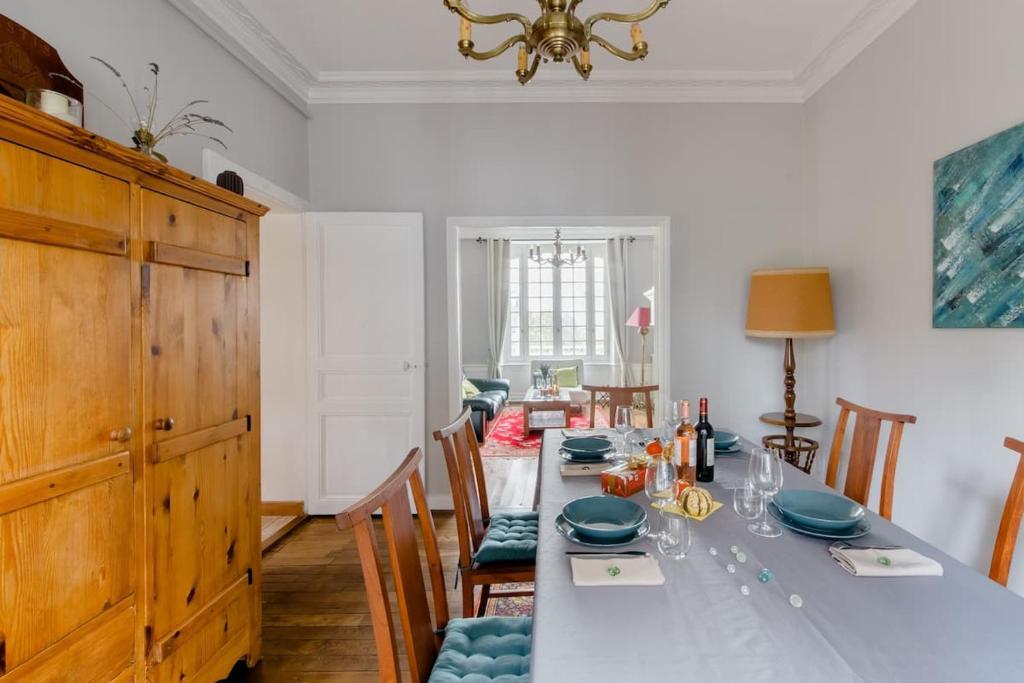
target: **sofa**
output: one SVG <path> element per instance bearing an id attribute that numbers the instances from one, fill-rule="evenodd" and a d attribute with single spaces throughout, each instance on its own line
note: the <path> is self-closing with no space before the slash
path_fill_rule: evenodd
<path id="1" fill-rule="evenodd" d="M 463 398 L 463 408 L 468 407 L 472 409 L 471 419 L 478 442 L 482 444 L 493 427 L 497 418 L 501 413 L 508 402 L 510 392 L 511 382 L 506 379 L 485 379 L 467 378 L 469 382 L 481 392 L 477 395 Z"/>

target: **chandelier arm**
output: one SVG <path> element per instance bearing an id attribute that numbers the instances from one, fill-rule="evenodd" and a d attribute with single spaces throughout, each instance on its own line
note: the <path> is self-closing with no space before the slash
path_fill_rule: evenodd
<path id="1" fill-rule="evenodd" d="M 571 1 L 567 10 L 568 14 L 573 14 L 578 6 L 584 1 L 582 0 L 571 0 Z M 543 3 L 543 0 L 540 1 Z"/>
<path id="2" fill-rule="evenodd" d="M 596 43 L 617 57 L 627 61 L 643 60 L 648 54 L 646 43 L 641 44 L 640 49 L 635 48 L 631 51 L 627 51 L 617 47 L 605 39 L 595 34 L 590 34 L 590 40 Z"/>
<path id="3" fill-rule="evenodd" d="M 581 63 L 577 55 L 573 55 L 571 59 L 576 71 L 584 81 L 588 80 L 591 72 L 591 66 L 584 67 Z"/>
<path id="4" fill-rule="evenodd" d="M 537 71 L 541 60 L 540 55 L 535 53 L 532 63 L 528 71 L 524 72 L 517 72 L 517 77 L 521 85 L 526 85 L 533 78 Z"/>
<path id="5" fill-rule="evenodd" d="M 644 21 L 652 16 L 660 10 L 668 6 L 670 0 L 653 0 L 647 8 L 641 11 L 634 13 L 624 13 L 602 12 L 591 16 L 586 19 L 584 23 L 587 33 L 589 34 L 594 24 L 603 21 L 626 23 L 636 23 Z"/>
<path id="6" fill-rule="evenodd" d="M 517 43 L 521 42 L 528 45 L 525 34 L 520 34 L 511 37 L 504 41 L 496 47 L 490 50 L 482 52 L 478 52 L 469 47 L 460 47 L 460 53 L 465 57 L 469 57 L 479 61 L 489 60 L 500 55 Z"/>
<path id="7" fill-rule="evenodd" d="M 507 13 L 495 15 L 483 15 L 475 12 L 466 7 L 461 0 L 444 0 L 444 5 L 452 12 L 473 23 L 482 24 L 496 24 L 505 22 L 518 21 L 523 27 L 528 34 L 532 29 L 532 23 L 526 16 L 516 13 Z"/>

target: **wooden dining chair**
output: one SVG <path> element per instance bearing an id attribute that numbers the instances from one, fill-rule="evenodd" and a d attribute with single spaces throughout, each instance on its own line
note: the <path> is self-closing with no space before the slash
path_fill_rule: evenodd
<path id="1" fill-rule="evenodd" d="M 492 592 L 493 584 L 534 582 L 538 527 L 537 514 L 532 511 L 491 514 L 482 460 L 471 420 L 471 410 L 467 408 L 450 424 L 434 432 L 433 438 L 441 443 L 450 480 L 460 549 L 459 574 L 462 584 L 464 617 L 483 616 L 489 598 L 531 595 L 532 591 L 521 589 Z M 479 603 L 475 597 L 477 585 L 481 588 Z"/>
<path id="2" fill-rule="evenodd" d="M 416 683 L 425 683 L 434 672 L 443 680 L 461 680 L 475 674 L 486 680 L 507 676 L 509 680 L 519 680 L 528 673 L 532 634 L 532 621 L 529 617 L 450 620 L 442 562 L 433 518 L 428 505 L 420 471 L 423 454 L 421 449 L 415 447 L 389 478 L 364 498 L 335 516 L 339 530 L 353 529 L 367 593 L 381 681 L 385 683 L 398 683 L 402 678 L 396 631 L 382 556 L 372 515 L 380 509 L 387 550 L 387 558 L 393 578 L 410 678 Z M 410 494 L 417 514 L 426 558 L 432 595 L 434 617 L 432 622 L 416 533 Z"/>
<path id="3" fill-rule="evenodd" d="M 996 538 L 988 577 L 1006 587 L 1024 508 L 1024 442 L 1006 436 L 1004 447 L 1019 453 L 1018 466 L 1007 497 Z"/>
<path id="4" fill-rule="evenodd" d="M 863 407 L 838 397 L 836 402 L 841 408 L 835 431 L 827 468 L 826 483 L 830 488 L 837 488 L 836 484 L 849 416 L 852 411 L 856 417 L 843 495 L 867 506 L 873 475 L 873 470 L 878 448 L 882 423 L 887 421 L 891 424 L 884 465 L 879 512 L 886 520 L 891 518 L 896 466 L 904 424 L 916 424 L 916 416 L 883 412 Z"/>
<path id="5" fill-rule="evenodd" d="M 587 385 L 583 385 L 582 389 L 590 393 L 590 429 L 595 427 L 596 410 L 599 395 L 608 395 L 609 423 L 614 422 L 617 407 L 622 406 L 632 407 L 637 395 L 643 396 L 643 401 L 648 427 L 653 427 L 653 403 L 651 394 L 659 390 L 659 385 L 654 385 L 627 387 Z"/>

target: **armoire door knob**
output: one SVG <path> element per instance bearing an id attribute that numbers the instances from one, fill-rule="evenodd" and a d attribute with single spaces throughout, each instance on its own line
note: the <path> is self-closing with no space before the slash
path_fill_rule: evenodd
<path id="1" fill-rule="evenodd" d="M 125 427 L 121 429 L 113 430 L 110 435 L 110 440 L 123 443 L 132 439 L 133 431 L 131 427 Z"/>
<path id="2" fill-rule="evenodd" d="M 171 431 L 175 425 L 175 421 L 171 416 L 166 418 L 160 418 L 155 421 L 154 428 L 159 431 Z"/>

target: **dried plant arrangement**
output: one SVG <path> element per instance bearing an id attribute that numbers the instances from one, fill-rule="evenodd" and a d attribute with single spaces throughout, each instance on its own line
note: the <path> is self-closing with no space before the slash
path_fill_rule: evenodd
<path id="1" fill-rule="evenodd" d="M 104 66 L 117 78 L 127 95 L 133 111 L 132 123 L 128 121 L 98 97 L 97 100 L 127 126 L 131 133 L 133 142 L 137 151 L 166 163 L 167 157 L 155 149 L 160 143 L 173 136 L 187 135 L 205 138 L 214 142 L 227 149 L 226 144 L 220 139 L 204 132 L 211 127 L 219 127 L 231 132 L 231 128 L 221 121 L 210 116 L 198 113 L 194 108 L 209 103 L 204 99 L 193 100 L 184 105 L 162 126 L 158 127 L 155 122 L 159 97 L 159 64 L 152 62 L 148 65 L 153 77 L 152 84 L 143 87 L 147 100 L 142 109 L 120 72 L 107 61 L 95 56 L 91 58 Z"/>

